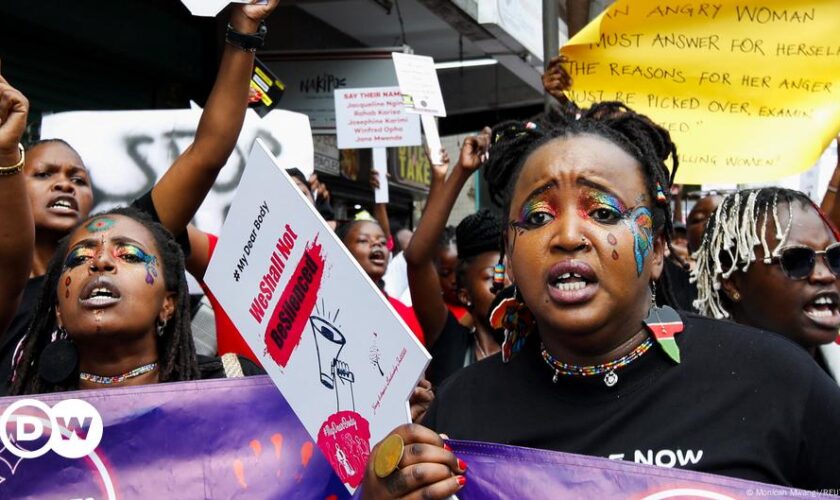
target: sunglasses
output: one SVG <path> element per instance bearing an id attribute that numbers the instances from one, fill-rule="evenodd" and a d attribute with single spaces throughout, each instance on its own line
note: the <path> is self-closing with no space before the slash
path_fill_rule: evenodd
<path id="1" fill-rule="evenodd" d="M 822 256 L 827 267 L 836 277 L 840 277 L 840 242 L 830 245 L 821 251 L 816 251 L 809 247 L 803 246 L 792 246 L 781 249 L 771 260 L 778 261 L 784 274 L 789 278 L 795 280 L 802 280 L 808 278 L 813 271 L 816 264 L 817 256 Z"/>

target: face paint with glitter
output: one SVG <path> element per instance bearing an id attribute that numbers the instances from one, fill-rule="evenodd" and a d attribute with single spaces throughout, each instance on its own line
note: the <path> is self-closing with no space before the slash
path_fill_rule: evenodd
<path id="1" fill-rule="evenodd" d="M 641 206 L 634 209 L 624 218 L 624 222 L 630 229 L 634 238 L 634 251 L 637 269 L 637 274 L 641 276 L 644 265 L 644 260 L 651 251 L 653 244 L 653 224 L 652 215 L 650 211 L 647 207 Z"/>
<path id="2" fill-rule="evenodd" d="M 537 194 L 526 202 L 523 206 L 517 220 L 511 223 L 516 228 L 524 230 L 534 229 L 545 225 L 553 221 L 556 216 L 556 211 L 550 202 Z"/>
<path id="3" fill-rule="evenodd" d="M 84 263 L 87 259 L 95 257 L 97 251 L 93 248 L 84 246 L 78 246 L 71 250 L 65 260 L 64 266 L 65 270 L 73 268 Z"/>
<path id="4" fill-rule="evenodd" d="M 92 233 L 104 231 L 112 227 L 114 223 L 114 220 L 106 217 L 100 217 L 93 220 L 85 227 L 87 231 Z"/>
<path id="5" fill-rule="evenodd" d="M 583 188 L 578 205 L 578 210 L 581 217 L 586 218 L 590 218 L 602 223 L 612 224 L 616 223 L 627 213 L 627 209 L 623 202 L 616 196 L 606 192 L 591 188 Z"/>
<path id="6" fill-rule="evenodd" d="M 70 276 L 67 276 L 65 280 L 65 288 L 66 286 L 65 294 L 65 298 L 69 298 L 70 291 L 69 290 L 70 285 L 72 281 Z"/>
<path id="7" fill-rule="evenodd" d="M 131 244 L 121 244 L 114 251 L 115 257 L 122 259 L 128 262 L 140 262 L 144 263 L 147 274 L 145 280 L 147 284 L 152 285 L 158 275 L 157 266 L 157 259 L 155 256 L 148 254 L 141 249 Z"/>

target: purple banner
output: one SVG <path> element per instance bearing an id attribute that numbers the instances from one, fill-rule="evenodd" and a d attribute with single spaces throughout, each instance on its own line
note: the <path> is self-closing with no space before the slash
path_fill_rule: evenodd
<path id="1" fill-rule="evenodd" d="M 657 500 L 672 499 L 705 499 L 722 500 L 764 497 L 783 498 L 835 498 L 828 492 L 814 492 L 736 479 L 722 476 L 586 456 L 478 442 L 449 441 L 454 453 L 468 464 L 466 486 L 458 494 L 459 500 L 511 498 L 515 499 L 580 498 Z"/>
<path id="2" fill-rule="evenodd" d="M 221 498 L 296 498 L 334 500 L 348 498 L 347 491 L 268 377 L 250 378 L 162 384 L 130 388 L 38 395 L 41 408 L 30 406 L 6 411 L 26 398 L 0 398 L 0 424 L 12 439 L 12 445 L 23 451 L 43 450 L 41 457 L 22 459 L 0 444 L 0 498 L 74 499 Z M 510 498 L 629 498 L 654 500 L 677 498 L 736 499 L 761 497 L 796 498 L 828 497 L 827 492 L 810 492 L 711 475 L 591 457 L 485 443 L 449 441 L 455 453 L 469 464 L 467 486 L 457 494 L 460 500 Z M 77 398 L 91 404 L 102 418 L 102 437 L 95 451 L 81 459 L 63 458 L 58 452 L 68 453 L 75 438 L 78 443 L 96 433 L 88 418 L 68 418 L 59 402 Z M 57 424 L 61 439 L 51 433 Z"/>
<path id="3" fill-rule="evenodd" d="M 73 398 L 85 400 L 97 409 L 104 423 L 102 439 L 94 453 L 82 459 L 64 459 L 52 451 L 34 459 L 20 459 L 3 447 L 0 456 L 0 498 L 74 499 L 225 498 L 290 498 L 335 499 L 348 497 L 348 493 L 284 399 L 266 376 L 249 378 L 161 384 L 138 387 L 40 395 L 35 398 L 51 406 L 62 400 Z M 46 429 L 44 438 L 18 445 L 22 448 L 35 449 L 47 442 L 49 435 Z M 19 398 L 1 398 L 0 406 L 3 411 Z M 6 424 L 6 433 L 16 432 L 14 421 Z M 27 413 L 38 416 L 36 410 Z"/>

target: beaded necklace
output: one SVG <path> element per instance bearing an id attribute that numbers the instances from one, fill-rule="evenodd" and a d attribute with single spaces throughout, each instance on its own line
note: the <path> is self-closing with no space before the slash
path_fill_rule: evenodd
<path id="1" fill-rule="evenodd" d="M 134 369 L 126 373 L 115 376 L 103 376 L 92 374 L 85 372 L 80 372 L 79 376 L 81 380 L 89 381 L 94 383 L 106 385 L 119 383 L 132 378 L 145 374 L 154 370 L 158 367 L 158 362 L 153 362 Z"/>
<path id="2" fill-rule="evenodd" d="M 547 350 L 543 344 L 541 344 L 541 352 L 544 360 L 554 372 L 553 383 L 557 383 L 559 379 L 560 375 L 590 377 L 600 375 L 606 373 L 603 380 L 608 387 L 614 386 L 618 381 L 618 376 L 615 372 L 615 370 L 625 366 L 642 356 L 649 349 L 653 346 L 653 340 L 649 337 L 632 351 L 618 359 L 603 364 L 586 366 L 581 366 L 565 363 L 554 358 Z"/>

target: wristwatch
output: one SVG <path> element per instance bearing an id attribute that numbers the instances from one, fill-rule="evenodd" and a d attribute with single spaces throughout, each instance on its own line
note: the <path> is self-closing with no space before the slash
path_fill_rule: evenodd
<path id="1" fill-rule="evenodd" d="M 256 33 L 241 33 L 235 30 L 231 24 L 227 24 L 226 35 L 226 42 L 245 51 L 254 52 L 258 49 L 263 47 L 267 32 L 267 28 L 265 22 L 261 21 Z"/>

